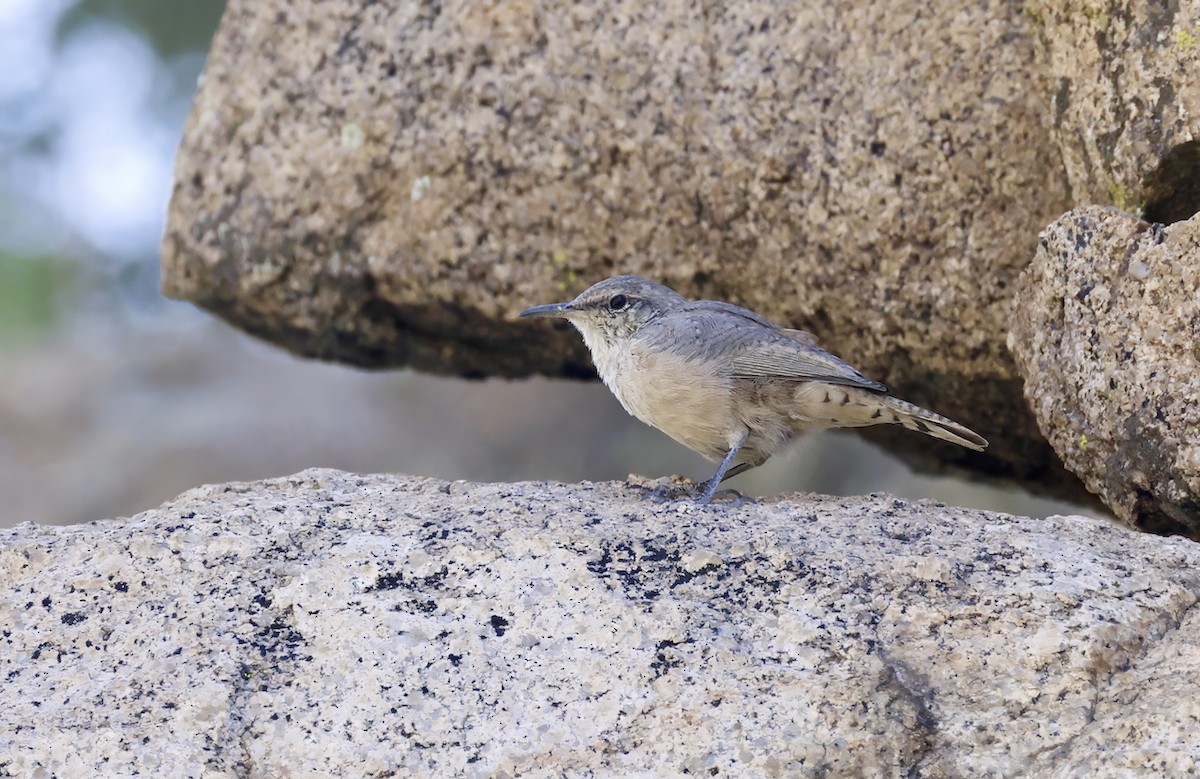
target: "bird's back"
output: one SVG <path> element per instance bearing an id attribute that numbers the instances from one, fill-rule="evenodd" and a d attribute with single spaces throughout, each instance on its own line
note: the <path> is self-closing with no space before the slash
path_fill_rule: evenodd
<path id="1" fill-rule="evenodd" d="M 777 378 L 789 381 L 821 381 L 885 392 L 885 386 L 864 376 L 848 364 L 816 345 L 816 338 L 803 331 L 786 329 L 750 311 L 731 304 L 717 301 L 697 301 L 674 309 L 652 320 L 637 331 L 634 340 L 647 350 L 673 352 L 686 360 L 703 362 L 727 378 Z"/>

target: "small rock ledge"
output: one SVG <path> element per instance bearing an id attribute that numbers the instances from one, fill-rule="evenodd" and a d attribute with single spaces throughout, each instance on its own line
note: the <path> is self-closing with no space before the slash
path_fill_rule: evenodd
<path id="1" fill-rule="evenodd" d="M 543 776 L 644 773 L 656 776 L 1163 776 L 1197 771 L 1200 673 L 1200 546 L 1072 516 L 1038 520 L 872 496 L 851 499 L 804 495 L 743 507 L 649 503 L 627 484 L 474 484 L 313 470 L 280 480 L 202 487 L 134 518 L 68 527 L 22 526 L 0 533 L 0 667 L 5 703 L 0 709 L 0 776 Z"/>

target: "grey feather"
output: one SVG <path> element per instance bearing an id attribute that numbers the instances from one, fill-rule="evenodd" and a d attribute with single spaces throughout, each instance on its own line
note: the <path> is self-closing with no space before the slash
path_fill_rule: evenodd
<path id="1" fill-rule="evenodd" d="M 887 392 L 886 386 L 868 378 L 835 356 L 815 345 L 816 339 L 803 331 L 786 329 L 748 310 L 721 301 L 697 301 L 661 315 L 644 325 L 637 334 L 638 341 L 644 339 L 648 345 L 670 345 L 675 349 L 686 348 L 694 358 L 710 358 L 719 355 L 728 360 L 729 375 L 733 378 L 817 381 L 860 388 L 878 392 Z"/>
<path id="2" fill-rule="evenodd" d="M 733 376 L 741 378 L 772 378 L 802 381 L 817 381 L 861 388 L 883 393 L 887 392 L 886 386 L 864 376 L 847 364 L 821 348 L 796 343 L 782 335 L 774 339 L 762 341 L 747 348 L 733 357 Z"/>

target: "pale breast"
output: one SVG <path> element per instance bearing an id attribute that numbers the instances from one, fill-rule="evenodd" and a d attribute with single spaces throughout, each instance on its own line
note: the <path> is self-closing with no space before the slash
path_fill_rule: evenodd
<path id="1" fill-rule="evenodd" d="M 665 351 L 649 350 L 635 341 L 627 348 L 611 352 L 605 381 L 629 413 L 710 460 L 719 461 L 729 449 L 742 426 L 734 417 L 729 379 L 714 374 L 710 366 L 703 361 L 686 359 Z"/>

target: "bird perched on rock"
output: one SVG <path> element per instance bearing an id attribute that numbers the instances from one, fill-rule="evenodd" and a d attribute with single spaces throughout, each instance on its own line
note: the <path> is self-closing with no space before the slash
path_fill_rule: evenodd
<path id="1" fill-rule="evenodd" d="M 709 502 L 721 481 L 762 464 L 799 434 L 813 429 L 895 424 L 981 452 L 988 445 L 984 438 L 954 421 L 891 395 L 885 385 L 870 379 L 817 345 L 815 338 L 806 332 L 784 328 L 746 309 L 722 301 L 690 301 L 662 284 L 628 275 L 609 278 L 590 287 L 570 302 L 536 306 L 523 311 L 519 316 L 566 318 L 581 334 L 603 381 L 630 414 L 719 465 L 697 498 L 700 503 Z"/>

